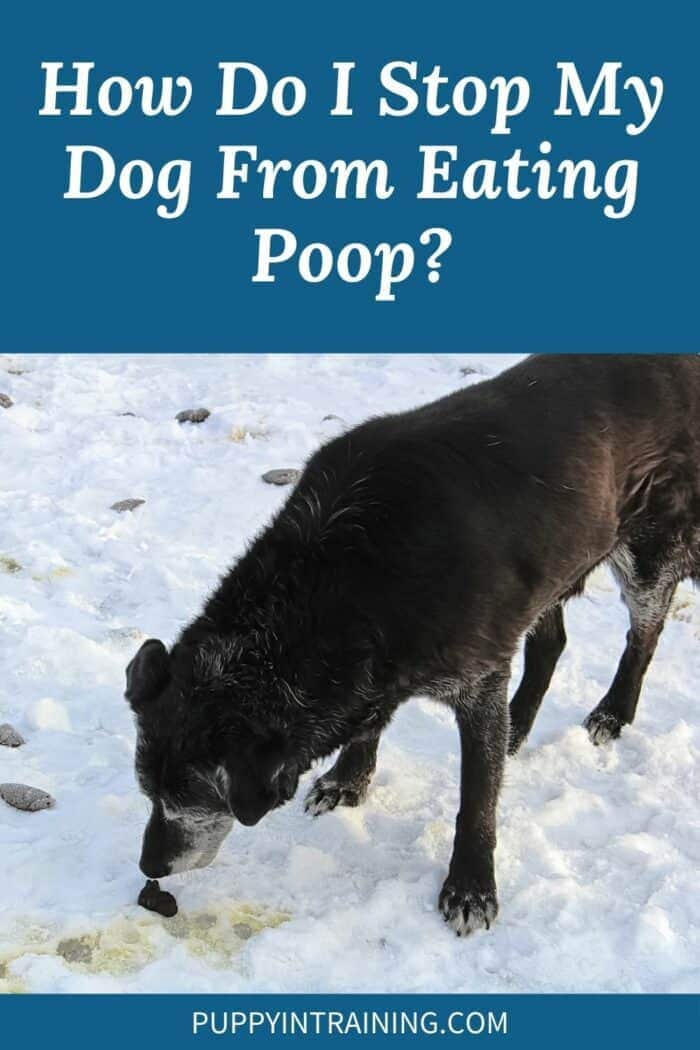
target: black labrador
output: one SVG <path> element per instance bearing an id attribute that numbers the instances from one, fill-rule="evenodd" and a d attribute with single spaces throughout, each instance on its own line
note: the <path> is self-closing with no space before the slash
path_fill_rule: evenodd
<path id="1" fill-rule="evenodd" d="M 631 616 L 627 644 L 610 689 L 584 722 L 595 745 L 615 738 L 634 717 L 643 677 L 659 637 L 676 586 L 685 576 L 700 580 L 700 358 L 693 356 L 534 356 L 498 376 L 415 410 L 370 420 L 328 443 L 313 455 L 283 508 L 226 577 L 169 653 L 159 640 L 145 643 L 127 669 L 127 697 L 138 717 L 137 774 L 153 808 L 144 839 L 141 867 L 149 878 L 210 863 L 235 820 L 249 826 L 294 795 L 299 777 L 314 761 L 340 749 L 335 766 L 312 785 L 305 806 L 314 815 L 363 801 L 374 769 L 378 740 L 399 704 L 419 692 L 449 704 L 456 716 L 462 751 L 461 795 L 452 860 L 438 903 L 443 916 L 459 935 L 491 924 L 498 910 L 494 873 L 495 811 L 506 753 L 515 752 L 527 736 L 565 643 L 562 605 L 581 591 L 592 568 L 609 561 Z M 521 637 L 526 636 L 524 676 L 508 709 L 507 692 L 511 660 Z M 225 486 L 211 498 L 236 498 Z"/>

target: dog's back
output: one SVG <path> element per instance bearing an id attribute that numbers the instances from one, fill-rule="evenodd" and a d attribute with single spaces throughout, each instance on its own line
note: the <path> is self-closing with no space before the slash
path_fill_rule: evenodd
<path id="1" fill-rule="evenodd" d="M 654 532 L 663 556 L 670 545 L 685 552 L 674 573 L 700 577 L 700 358 L 686 356 L 534 356 L 502 374 L 414 410 L 370 420 L 323 446 L 311 459 L 284 507 L 227 577 L 182 638 L 189 645 L 213 633 L 236 636 L 238 646 L 254 654 L 263 639 L 275 647 L 275 673 L 283 680 L 291 676 L 308 694 L 338 697 L 339 705 L 369 669 L 377 686 L 398 697 L 459 675 L 468 666 L 474 673 L 509 661 L 520 639 L 544 613 L 580 589 L 589 571 L 616 552 L 623 558 L 639 531 Z M 265 691 L 257 664 L 253 677 Z"/>
<path id="2" fill-rule="evenodd" d="M 467 658 L 486 660 L 510 650 L 542 610 L 566 594 L 643 519 L 653 518 L 659 528 L 681 534 L 689 549 L 697 548 L 700 529 L 700 357 L 594 356 L 532 357 L 494 379 L 470 387 L 414 411 L 371 420 L 321 448 L 311 461 L 277 523 L 316 552 L 350 605 L 382 627 L 392 652 L 402 656 L 421 651 L 420 638 L 432 650 L 458 644 Z"/>

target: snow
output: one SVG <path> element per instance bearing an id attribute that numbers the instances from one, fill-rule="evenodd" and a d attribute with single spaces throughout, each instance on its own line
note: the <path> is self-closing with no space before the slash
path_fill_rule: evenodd
<path id="1" fill-rule="evenodd" d="M 259 480 L 266 469 L 297 467 L 323 439 L 369 415 L 425 402 L 512 363 L 514 356 L 19 356 L 0 358 L 0 387 L 16 404 L 0 413 L 2 468 L 0 562 L 0 722 L 11 722 L 27 739 L 25 747 L 0 749 L 0 781 L 25 782 L 52 793 L 58 803 L 53 810 L 27 814 L 0 804 L 0 989 L 37 992 L 124 991 L 700 991 L 700 707 L 700 609 L 691 585 L 682 584 L 644 688 L 637 721 L 610 747 L 594 749 L 579 724 L 608 687 L 624 642 L 626 618 L 607 570 L 596 572 L 585 596 L 567 607 L 568 643 L 529 743 L 508 766 L 501 799 L 497 870 L 501 911 L 494 929 L 460 941 L 446 928 L 435 907 L 450 850 L 457 801 L 458 741 L 449 711 L 420 698 L 404 706 L 381 741 L 377 775 L 365 806 L 312 819 L 302 811 L 310 773 L 293 802 L 251 829 L 236 826 L 213 867 L 162 881 L 177 896 L 181 914 L 168 921 L 135 905 L 143 880 L 136 866 L 147 809 L 133 777 L 134 726 L 122 694 L 124 666 L 145 636 L 171 641 L 245 543 L 283 501 L 287 491 Z M 175 413 L 204 405 L 213 413 L 202 425 L 177 424 Z M 133 497 L 146 502 L 129 514 L 110 510 L 113 502 Z"/>

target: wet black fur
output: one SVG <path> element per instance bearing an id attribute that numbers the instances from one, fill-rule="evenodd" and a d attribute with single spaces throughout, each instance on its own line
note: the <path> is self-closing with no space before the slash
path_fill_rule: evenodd
<path id="1" fill-rule="evenodd" d="M 527 635 L 524 677 L 511 704 L 510 749 L 515 751 L 529 730 L 565 641 L 562 604 L 582 589 L 588 572 L 610 556 L 632 616 L 628 643 L 612 688 L 586 722 L 595 743 L 615 736 L 633 718 L 639 691 L 677 581 L 700 576 L 700 358 L 689 356 L 536 356 L 490 380 L 410 412 L 373 419 L 325 445 L 313 456 L 281 511 L 224 579 L 170 653 L 152 643 L 130 665 L 130 697 L 141 727 L 137 766 L 145 791 L 184 806 L 228 810 L 248 825 L 293 795 L 300 775 L 317 759 L 341 748 L 336 766 L 312 788 L 307 805 L 316 812 L 362 800 L 374 767 L 378 737 L 400 703 L 421 691 L 454 707 L 462 744 L 462 793 L 453 857 L 440 901 L 441 912 L 460 934 L 491 923 L 497 910 L 493 863 L 496 803 L 509 736 L 507 690 L 510 662 L 521 637 Z M 235 478 L 230 493 L 212 494 L 223 506 L 235 496 Z"/>

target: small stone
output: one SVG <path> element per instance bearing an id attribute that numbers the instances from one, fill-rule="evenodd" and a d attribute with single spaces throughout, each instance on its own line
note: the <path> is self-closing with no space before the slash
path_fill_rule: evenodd
<path id="1" fill-rule="evenodd" d="M 8 804 L 19 810 L 31 812 L 53 807 L 55 803 L 53 797 L 44 791 L 30 786 L 14 783 L 0 784 L 0 797 Z"/>
<path id="2" fill-rule="evenodd" d="M 7 723 L 0 725 L 0 745 L 10 747 L 19 747 L 26 743 L 25 739 L 22 736 L 14 727 Z"/>
<path id="3" fill-rule="evenodd" d="M 175 418 L 180 424 L 187 422 L 198 424 L 204 422 L 211 414 L 208 409 L 201 407 L 196 409 L 190 409 L 184 410 L 178 413 Z"/>
<path id="4" fill-rule="evenodd" d="M 460 373 L 464 376 L 468 376 L 478 374 L 478 370 L 471 366 L 464 366 L 460 368 Z"/>
<path id="5" fill-rule="evenodd" d="M 7 409 L 12 406 L 14 402 L 8 395 L 4 393 L 0 393 L 0 407 Z"/>
<path id="6" fill-rule="evenodd" d="M 342 417 L 332 413 L 326 415 L 322 417 L 322 422 L 335 421 L 343 423 L 345 422 Z"/>
<path id="7" fill-rule="evenodd" d="M 300 476 L 300 471 L 293 468 L 283 468 L 281 469 L 274 469 L 269 471 L 262 475 L 262 480 L 270 484 L 282 486 L 294 483 Z"/>
<path id="8" fill-rule="evenodd" d="M 246 940 L 250 938 L 253 932 L 251 926 L 246 923 L 235 923 L 233 926 L 233 932 L 242 940 Z"/>
<path id="9" fill-rule="evenodd" d="M 120 417 L 128 417 L 137 418 L 135 413 L 131 411 L 125 411 L 120 413 L 119 414 Z"/>
<path id="10" fill-rule="evenodd" d="M 114 503 L 110 509 L 114 510 L 121 513 L 134 511 L 138 506 L 145 504 L 145 499 L 133 498 L 128 498 Z"/>
<path id="11" fill-rule="evenodd" d="M 172 917 L 176 915 L 178 910 L 177 903 L 175 897 L 166 891 L 162 891 L 157 880 L 148 880 L 138 896 L 138 904 L 148 910 L 154 911 L 166 917 Z"/>

